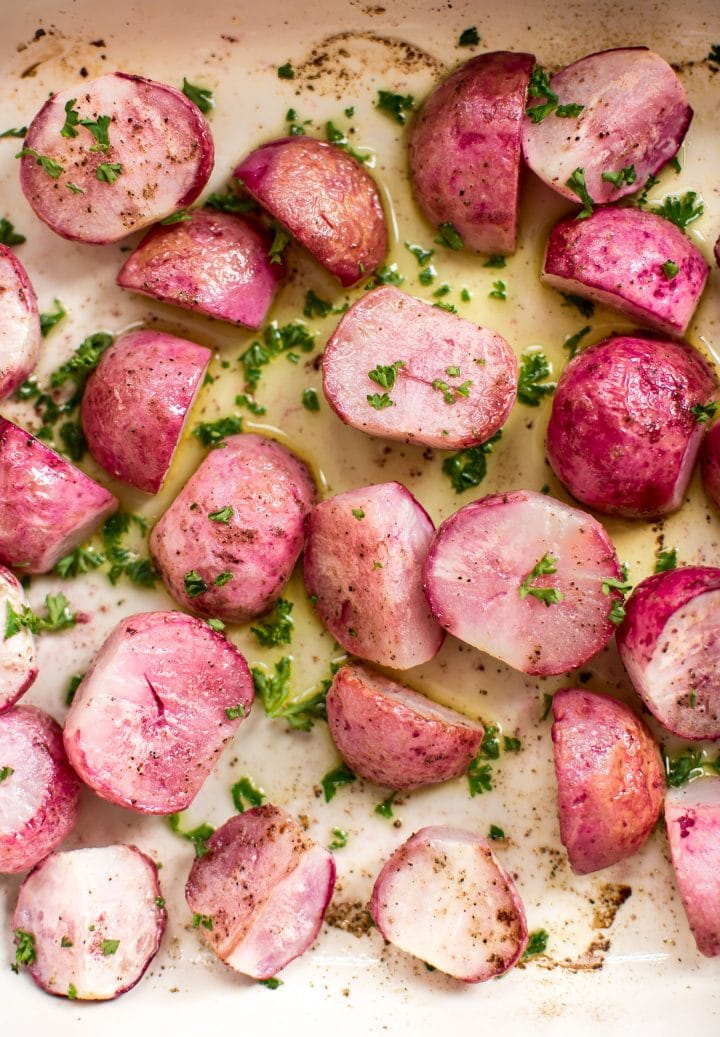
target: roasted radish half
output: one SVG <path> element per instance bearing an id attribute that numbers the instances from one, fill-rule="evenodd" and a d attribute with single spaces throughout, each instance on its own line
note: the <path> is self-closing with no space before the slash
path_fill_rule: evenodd
<path id="1" fill-rule="evenodd" d="M 35 294 L 24 266 L 5 245 L 0 245 L 0 401 L 13 393 L 31 373 L 36 365 L 40 354 L 41 340 L 40 322 Z"/>
<path id="2" fill-rule="evenodd" d="M 33 866 L 59 845 L 74 827 L 77 820 L 80 783 L 68 762 L 63 746 L 62 732 L 59 726 L 49 715 L 32 706 L 19 706 L 0 714 L 0 872 L 19 872 Z"/>
<path id="3" fill-rule="evenodd" d="M 700 952 L 707 957 L 720 956 L 720 777 L 693 781 L 681 788 L 669 788 L 665 798 L 664 810 L 671 855 L 677 884 L 690 926 Z"/>
<path id="4" fill-rule="evenodd" d="M 704 409 L 718 389 L 715 375 L 700 353 L 684 342 L 632 336 L 613 336 L 584 350 L 565 368 L 554 395 L 547 435 L 547 456 L 558 478 L 576 499 L 600 512 L 631 517 L 658 517 L 680 508 L 704 434 Z"/>
<path id="5" fill-rule="evenodd" d="M 635 688 L 649 710 L 665 728 L 686 739 L 720 739 L 720 568 L 684 567 L 651 576 L 638 585 L 626 604 L 626 615 L 616 637 L 621 657 Z"/>
<path id="6" fill-rule="evenodd" d="M 159 948 L 167 918 L 155 863 L 134 846 L 112 845 L 100 848 L 79 849 L 51 855 L 32 871 L 21 887 L 13 921 L 16 945 L 35 982 L 48 993 L 78 1000 L 109 1000 L 127 991 L 139 981 Z"/>
<path id="7" fill-rule="evenodd" d="M 480 982 L 503 975 L 519 961 L 526 947 L 528 934 L 523 906 L 511 876 L 500 865 L 487 841 L 471 832 L 449 827 L 431 826 L 418 831 L 393 853 L 376 879 L 370 905 L 372 916 L 382 936 L 401 949 L 416 956 L 429 965 L 465 982 Z"/>
<path id="8" fill-rule="evenodd" d="M 542 675 L 559 674 L 582 664 L 608 644 L 614 628 L 610 615 L 619 593 L 616 588 L 621 576 L 615 550 L 604 528 L 589 515 L 537 492 L 521 491 L 485 497 L 460 509 L 438 528 L 423 569 L 424 588 L 433 613 L 442 627 L 460 639 L 526 673 Z"/>
<path id="9" fill-rule="evenodd" d="M 4 632 L 0 645 L 0 713 L 12 706 L 28 689 L 33 683 L 37 675 L 37 659 L 33 635 L 27 628 L 9 622 L 12 614 L 20 615 L 28 603 L 21 585 L 10 571 L 0 565 L 0 631 Z"/>
<path id="10" fill-rule="evenodd" d="M 647 840 L 660 815 L 665 787 L 664 771 L 658 748 L 646 727 L 627 706 L 618 701 L 586 691 L 568 689 L 557 692 L 553 698 L 553 725 L 552 732 L 561 838 L 567 850 L 571 867 L 576 874 L 585 874 L 605 868 L 634 854 Z"/>
<path id="11" fill-rule="evenodd" d="M 445 781 L 464 773 L 479 749 L 484 733 L 483 726 L 364 666 L 349 663 L 337 672 L 326 699 L 328 723 L 333 740 L 353 772 L 370 781 L 395 789 L 412 789 Z"/>
<path id="12" fill-rule="evenodd" d="M 267 804 L 229 818 L 208 840 L 208 853 L 194 862 L 186 885 L 186 898 L 192 913 L 201 919 L 199 931 L 221 960 L 240 973 L 259 979 L 270 978 L 309 948 L 317 935 L 334 888 L 335 867 L 332 855 L 308 837 L 294 819 L 277 807 Z"/>
<path id="13" fill-rule="evenodd" d="M 701 457 L 701 468 L 703 481 L 706 491 L 716 506 L 720 509 L 720 422 L 713 426 L 707 434 L 704 440 Z"/>
<path id="14" fill-rule="evenodd" d="M 507 342 L 496 333 L 416 299 L 390 285 L 368 293 L 348 310 L 328 342 L 323 355 L 323 384 L 326 397 L 338 416 L 346 423 L 369 434 L 425 444 L 443 449 L 454 449 L 485 442 L 503 425 L 515 401 L 518 372 L 517 359 Z"/>
<path id="15" fill-rule="evenodd" d="M 338 642 L 349 652 L 361 658 L 398 669 L 406 669 L 430 660 L 438 651 L 445 636 L 431 614 L 422 591 L 421 568 L 433 535 L 433 524 L 427 513 L 404 486 L 392 481 L 348 491 L 318 504 L 308 518 L 304 563 L 305 582 L 318 614 Z"/>
<path id="16" fill-rule="evenodd" d="M 121 621 L 105 642 L 75 694 L 64 728 L 65 749 L 78 775 L 103 798 L 141 813 L 168 814 L 187 809 L 222 751 L 249 712 L 253 699 L 253 685 L 245 659 L 230 641 L 202 621 L 178 612 L 137 614 Z"/>

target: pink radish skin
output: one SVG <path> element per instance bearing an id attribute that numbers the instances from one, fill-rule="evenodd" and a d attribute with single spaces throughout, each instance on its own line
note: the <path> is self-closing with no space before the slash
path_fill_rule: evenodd
<path id="1" fill-rule="evenodd" d="M 257 329 L 263 324 L 285 270 L 282 262 L 271 262 L 268 256 L 272 238 L 260 225 L 238 216 L 205 209 L 191 211 L 189 219 L 170 225 L 153 227 L 122 267 L 117 278 L 117 285 L 159 300 L 235 324 Z"/>
<path id="2" fill-rule="evenodd" d="M 658 748 L 646 727 L 627 706 L 616 700 L 585 691 L 566 689 L 554 694 L 552 736 L 558 791 L 558 805 L 561 837 L 574 873 L 581 875 L 600 870 L 631 856 L 643 845 L 653 830 L 661 811 L 665 786 L 664 770 Z"/>
<path id="3" fill-rule="evenodd" d="M 212 354 L 210 350 L 193 342 L 160 332 L 142 330 L 123 335 L 104 353 L 86 385 L 81 408 L 83 430 L 93 457 L 110 474 L 124 482 L 148 493 L 157 493 L 163 483 Z"/>
<path id="4" fill-rule="evenodd" d="M 625 619 L 617 634 L 617 642 L 621 657 L 636 690 L 649 710 L 665 728 L 686 739 L 720 739 L 720 630 L 718 626 L 720 603 L 720 568 L 684 567 L 650 576 L 639 584 L 627 602 Z"/>
<path id="5" fill-rule="evenodd" d="M 200 620 L 178 612 L 137 614 L 121 621 L 106 640 L 76 692 L 65 723 L 64 738 L 67 755 L 78 774 L 102 798 L 140 813 L 171 814 L 188 808 L 221 753 L 251 709 L 254 695 L 252 680 L 244 658 L 230 641 Z"/>
<path id="6" fill-rule="evenodd" d="M 701 456 L 701 468 L 704 487 L 708 495 L 718 509 L 720 509 L 720 422 L 711 428 L 704 440 Z"/>
<path id="7" fill-rule="evenodd" d="M 523 154 L 530 169 L 555 191 L 577 204 L 578 196 L 565 185 L 576 169 L 582 169 L 590 196 L 596 204 L 611 202 L 638 190 L 675 155 L 689 127 L 693 113 L 680 80 L 664 59 L 643 46 L 602 51 L 577 60 L 550 79 L 551 89 L 558 95 L 560 105 L 581 104 L 585 109 L 575 118 L 560 118 L 552 113 L 535 125 L 527 114 L 523 120 Z M 602 179 L 603 172 L 617 173 L 631 166 L 635 167 L 635 181 L 618 185 Z M 532 106 L 544 102 L 531 99 Z"/>
<path id="8" fill-rule="evenodd" d="M 128 991 L 140 980 L 159 948 L 167 920 L 155 863 L 137 848 L 129 845 L 113 845 L 100 848 L 78 849 L 49 856 L 31 872 L 21 887 L 13 921 L 13 928 L 34 937 L 35 961 L 27 967 L 37 985 L 50 994 L 85 1001 L 100 1001 L 112 999 Z"/>
<path id="9" fill-rule="evenodd" d="M 345 288 L 373 273 L 385 257 L 388 243 L 385 216 L 375 181 L 359 162 L 338 147 L 307 136 L 294 136 L 269 142 L 254 151 L 237 166 L 234 175 L 251 195 L 281 223 Z"/>
<path id="10" fill-rule="evenodd" d="M 7 398 L 27 379 L 34 369 L 39 359 L 41 344 L 41 334 L 37 303 L 35 293 L 24 266 L 5 245 L 0 245 L 0 400 Z"/>
<path id="11" fill-rule="evenodd" d="M 416 299 L 390 285 L 367 293 L 348 310 L 332 335 L 323 353 L 323 388 L 331 407 L 346 424 L 372 435 L 453 450 L 486 441 L 503 425 L 515 401 L 518 372 L 517 360 L 509 345 L 500 335 Z M 389 366 L 399 361 L 404 365 L 396 370 L 396 381 L 388 393 L 393 405 L 376 410 L 367 398 L 386 391 L 368 376 L 377 365 Z M 448 368 L 460 370 L 460 375 L 448 375 Z"/>
<path id="12" fill-rule="evenodd" d="M 315 500 L 316 488 L 307 467 L 290 451 L 273 440 L 250 434 L 229 436 L 224 447 L 212 450 L 153 529 L 150 540 L 150 550 L 170 593 L 184 607 L 205 616 L 217 617 L 229 622 L 242 622 L 266 612 L 281 594 L 292 573 L 304 542 L 304 521 Z M 185 574 L 194 571 L 201 577 L 208 589 L 191 597 L 185 585 Z M 208 516 L 228 506 L 234 510 L 227 522 L 213 521 Z M 228 582 L 215 583 L 224 572 L 232 574 Z"/>
<path id="13" fill-rule="evenodd" d="M 0 714 L 0 771 L 11 771 L 0 783 L 0 873 L 17 873 L 31 867 L 60 845 L 77 822 L 80 782 L 68 763 L 63 744 L 61 727 L 48 715 L 33 706 L 18 706 Z"/>
<path id="14" fill-rule="evenodd" d="M 114 496 L 68 461 L 26 431 L 5 419 L 0 417 L 0 563 L 30 574 L 49 572 L 59 560 L 88 538 L 101 522 L 118 509 L 118 501 Z"/>
<path id="15" fill-rule="evenodd" d="M 362 659 L 398 669 L 406 669 L 428 661 L 438 652 L 445 636 L 431 614 L 422 591 L 421 568 L 433 535 L 433 524 L 427 513 L 404 486 L 394 481 L 348 491 L 316 505 L 308 519 L 304 563 L 305 583 L 320 618 L 343 648 Z"/>
<path id="16" fill-rule="evenodd" d="M 460 639 L 526 673 L 543 676 L 562 673 L 582 664 L 607 645 L 614 628 L 608 617 L 618 592 L 603 593 L 603 580 L 621 578 L 616 552 L 604 528 L 592 516 L 537 492 L 519 491 L 489 496 L 462 507 L 438 528 L 423 569 L 424 586 L 431 609 L 441 626 Z M 530 594 L 520 598 L 521 585 L 546 553 L 556 559 L 557 573 L 534 578 L 531 588 L 556 588 L 563 600 L 549 605 Z"/>
<path id="17" fill-rule="evenodd" d="M 4 636 L 0 644 L 0 714 L 15 704 L 34 682 L 38 673 L 36 649 L 33 635 L 27 628 L 21 627 L 14 635 Z M 23 609 L 28 603 L 21 585 L 10 571 L 0 565 L 0 628 L 5 632 L 10 608 L 17 614 L 22 613 Z"/>
<path id="18" fill-rule="evenodd" d="M 478 751 L 484 735 L 483 726 L 368 668 L 357 664 L 349 664 L 341 668 L 335 676 L 326 700 L 328 723 L 333 740 L 353 772 L 368 780 L 393 789 L 408 790 L 445 781 L 463 774 Z"/>
<path id="19" fill-rule="evenodd" d="M 381 935 L 389 942 L 449 975 L 468 983 L 477 983 L 501 976 L 519 962 L 526 947 L 528 934 L 523 905 L 512 879 L 500 864 L 487 841 L 471 832 L 449 827 L 431 826 L 419 830 L 394 852 L 376 878 L 369 909 Z"/>
<path id="20" fill-rule="evenodd" d="M 664 811 L 671 856 L 677 884 L 687 917 L 700 953 L 708 957 L 720 956 L 720 778 L 713 777 L 693 781 L 681 788 L 669 788 L 665 798 Z"/>
<path id="21" fill-rule="evenodd" d="M 702 255 L 683 232 L 668 220 L 640 209 L 607 207 L 598 209 L 587 220 L 565 219 L 555 226 L 548 240 L 541 280 L 553 288 L 607 305 L 662 332 L 672 335 L 683 335 L 697 305 L 707 279 L 709 268 Z M 673 276 L 666 274 L 663 267 L 672 261 L 678 269 Z"/>
<path id="22" fill-rule="evenodd" d="M 71 240 L 100 244 L 114 242 L 193 203 L 210 177 L 214 161 L 214 147 L 209 125 L 197 106 L 175 88 L 134 75 L 116 72 L 77 85 L 51 96 L 31 123 L 23 146 L 60 164 L 62 171 L 56 179 L 45 171 L 32 155 L 21 158 L 21 190 L 38 217 L 58 234 Z M 89 129 L 78 124 L 74 139 L 60 135 L 66 119 L 65 105 L 73 99 L 81 121 L 110 116 L 107 152 L 99 148 Z M 113 183 L 97 176 L 100 165 L 121 165 Z"/>
<path id="23" fill-rule="evenodd" d="M 452 223 L 466 247 L 483 253 L 508 254 L 515 252 L 519 195 L 522 123 L 528 83 L 535 61 L 534 55 L 500 51 L 480 55 L 463 64 L 432 92 L 415 118 L 410 132 L 409 157 L 414 193 L 425 216 L 434 225 Z"/>
<path id="24" fill-rule="evenodd" d="M 294 819 L 277 807 L 267 804 L 232 817 L 208 839 L 208 853 L 193 863 L 186 886 L 186 899 L 192 912 L 212 921 L 212 929 L 201 923 L 199 931 L 221 960 L 240 973 L 259 979 L 270 978 L 308 949 L 317 936 L 334 888 L 335 866 L 332 855 L 308 837 Z"/>
<path id="25" fill-rule="evenodd" d="M 547 456 L 558 478 L 576 499 L 602 513 L 646 518 L 668 514 L 681 506 L 705 431 L 692 410 L 694 406 L 707 404 L 717 391 L 716 376 L 700 354 L 684 342 L 629 336 L 613 336 L 582 351 L 564 370 L 555 393 L 547 435 Z"/>

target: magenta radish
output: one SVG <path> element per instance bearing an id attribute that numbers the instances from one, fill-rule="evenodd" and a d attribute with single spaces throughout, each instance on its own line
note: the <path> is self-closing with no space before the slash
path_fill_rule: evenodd
<path id="1" fill-rule="evenodd" d="M 716 506 L 720 509 L 720 422 L 710 429 L 705 438 L 702 449 L 701 458 L 701 468 L 703 482 L 706 492 Z"/>
<path id="2" fill-rule="evenodd" d="M 671 856 L 677 885 L 699 952 L 708 957 L 720 956 L 720 778 L 712 777 L 693 781 L 680 788 L 669 788 L 665 798 L 664 811 Z"/>
<path id="3" fill-rule="evenodd" d="M 41 340 L 40 324 L 35 293 L 24 266 L 6 246 L 0 244 L 0 400 L 7 398 L 26 380 L 36 366 L 40 354 Z"/>

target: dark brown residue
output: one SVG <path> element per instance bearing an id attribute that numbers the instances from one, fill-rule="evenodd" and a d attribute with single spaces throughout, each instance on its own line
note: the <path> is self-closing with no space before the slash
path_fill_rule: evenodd
<path id="1" fill-rule="evenodd" d="M 371 65 L 382 75 L 391 75 L 393 81 L 398 77 L 414 72 L 426 70 L 437 76 L 442 75 L 446 71 L 443 63 L 424 50 L 401 39 L 382 36 L 371 31 L 338 33 L 328 37 L 312 49 L 307 59 L 295 68 L 297 85 L 305 83 L 317 84 L 322 80 L 327 80 L 326 86 L 331 90 L 356 81 L 362 81 L 367 75 L 367 68 Z M 385 62 L 377 61 L 377 50 L 384 50 Z M 369 61 L 364 54 L 369 48 L 373 48 L 373 61 Z"/>
<path id="2" fill-rule="evenodd" d="M 365 903 L 357 902 L 334 902 L 330 904 L 325 917 L 325 922 L 331 926 L 350 933 L 359 938 L 366 934 L 375 926 Z"/>
<path id="3" fill-rule="evenodd" d="M 598 898 L 590 903 L 594 903 L 594 912 L 592 926 L 596 929 L 607 929 L 611 927 L 620 908 L 632 894 L 632 887 L 622 884 L 605 883 L 600 888 Z"/>

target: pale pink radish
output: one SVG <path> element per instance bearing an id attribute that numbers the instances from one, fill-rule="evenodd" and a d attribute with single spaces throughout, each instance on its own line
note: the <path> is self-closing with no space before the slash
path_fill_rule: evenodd
<path id="1" fill-rule="evenodd" d="M 0 714 L 15 704 L 33 683 L 38 673 L 37 658 L 33 634 L 27 628 L 11 622 L 12 615 L 21 615 L 28 603 L 21 585 L 10 571 L 0 565 L 0 630 L 2 638 L 0 642 Z"/>
<path id="2" fill-rule="evenodd" d="M 711 777 L 693 781 L 680 788 L 669 788 L 665 798 L 664 811 L 671 856 L 677 885 L 699 952 L 708 957 L 720 956 L 720 778 Z"/>
<path id="3" fill-rule="evenodd" d="M 40 356 L 41 334 L 37 303 L 35 293 L 24 266 L 6 246 L 0 244 L 0 401 L 13 393 L 32 372 Z"/>

